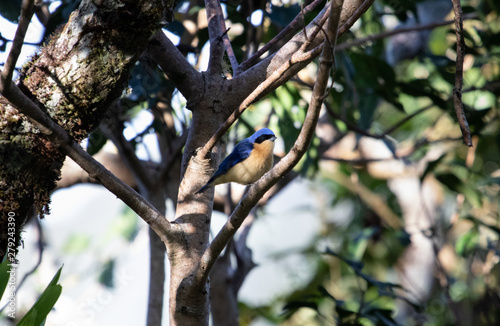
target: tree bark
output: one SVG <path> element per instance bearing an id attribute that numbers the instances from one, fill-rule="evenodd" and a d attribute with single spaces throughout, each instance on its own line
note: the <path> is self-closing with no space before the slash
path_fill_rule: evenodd
<path id="1" fill-rule="evenodd" d="M 45 112 L 68 131 L 73 140 L 81 140 L 97 125 L 106 110 L 121 94 L 131 68 L 145 47 L 150 35 L 161 27 L 173 6 L 171 2 L 157 0 L 139 1 L 84 0 L 78 12 L 73 13 L 69 23 L 27 66 L 22 75 L 21 89 L 39 103 Z M 192 69 L 184 68 L 187 63 L 178 52 L 169 53 L 176 60 L 164 60 L 169 54 L 163 53 L 164 64 L 160 63 L 162 40 L 170 50 L 173 45 L 157 37 L 150 45 L 151 55 L 158 62 L 187 98 L 193 117 L 182 160 L 181 176 L 182 180 L 178 191 L 176 217 L 172 225 L 176 229 L 167 237 L 156 230 L 166 242 L 171 268 L 170 291 L 170 325 L 208 325 L 210 306 L 209 282 L 195 282 L 195 274 L 199 269 L 201 258 L 208 246 L 213 197 L 213 189 L 195 197 L 194 193 L 209 176 L 220 159 L 221 142 L 217 143 L 209 159 L 195 155 L 196 151 L 205 144 L 227 118 L 250 93 L 275 70 L 289 60 L 291 56 L 306 40 L 302 34 L 295 36 L 283 49 L 233 80 L 223 79 L 220 69 L 223 51 L 217 41 L 223 36 L 212 29 L 210 36 L 212 47 L 212 54 L 209 72 L 200 74 Z M 351 0 L 346 2 L 341 20 L 348 28 L 361 14 L 359 8 L 374 1 Z M 268 92 L 282 84 L 316 57 L 312 56 L 309 60 L 294 66 L 269 88 Z M 319 32 L 310 47 L 319 46 L 324 40 L 324 35 Z M 60 166 L 62 160 L 42 158 L 50 166 Z M 310 132 L 301 142 L 306 148 L 311 136 Z M 50 153 L 50 142 L 44 141 L 45 153 Z M 16 119 L 16 126 L 25 123 Z M 313 22 L 309 29 L 317 27 Z M 315 125 L 317 117 L 310 122 Z"/>

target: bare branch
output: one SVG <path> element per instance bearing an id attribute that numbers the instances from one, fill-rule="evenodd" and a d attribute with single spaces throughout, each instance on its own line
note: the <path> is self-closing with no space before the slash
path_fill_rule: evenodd
<path id="1" fill-rule="evenodd" d="M 191 100 L 196 100 L 201 94 L 200 89 L 203 89 L 203 83 L 201 74 L 193 68 L 182 54 L 161 30 L 159 30 L 150 41 L 147 50 L 152 59 L 157 63 L 188 101 Z"/>
<path id="2" fill-rule="evenodd" d="M 271 171 L 267 173 L 252 186 L 233 212 L 225 224 L 204 253 L 201 260 L 200 266 L 195 276 L 195 284 L 204 284 L 217 258 L 232 237 L 242 224 L 246 217 L 264 194 L 297 164 L 306 151 L 313 136 L 318 119 L 321 106 L 327 88 L 327 84 L 330 74 L 330 70 L 333 65 L 333 60 L 334 46 L 336 41 L 341 9 L 343 4 L 343 0 L 333 0 L 331 4 L 330 18 L 328 24 L 328 37 L 329 41 L 325 41 L 321 58 L 317 81 L 314 88 L 310 105 L 306 115 L 304 123 L 300 133 L 294 145 L 290 151 Z M 333 46 L 328 46 L 330 42 Z"/>
<path id="3" fill-rule="evenodd" d="M 285 70 L 278 79 L 277 79 L 261 94 L 259 98 L 267 94 L 287 81 L 291 78 L 313 60 L 321 53 L 321 47 L 324 40 L 323 34 L 315 35 L 319 32 L 318 25 L 323 27 L 324 23 L 323 19 L 328 7 L 322 10 L 318 15 L 306 28 L 306 32 L 309 40 L 305 40 L 304 33 L 298 33 L 289 41 L 277 51 L 274 55 L 270 56 L 239 75 L 233 79 L 234 84 L 241 85 L 246 85 L 252 89 L 258 86 L 264 80 L 275 73 L 285 62 L 290 60 L 293 56 L 297 56 L 304 44 L 309 45 L 303 51 L 310 50 L 310 56 Z M 339 35 L 346 32 L 363 13 L 370 7 L 374 0 L 346 0 L 342 12 L 339 30 Z"/>
<path id="4" fill-rule="evenodd" d="M 135 153 L 135 150 L 129 142 L 125 138 L 121 129 L 117 128 L 112 122 L 109 123 L 101 123 L 100 128 L 109 140 L 110 139 L 114 143 L 118 150 L 119 155 L 120 155 L 125 163 L 134 175 L 141 193 L 146 194 L 148 189 L 154 189 L 154 183 L 152 175 L 138 158 Z"/>
<path id="5" fill-rule="evenodd" d="M 315 0 L 308 5 L 309 6 L 304 7 L 298 15 L 282 30 L 272 39 L 268 42 L 261 48 L 249 58 L 243 62 L 239 67 L 238 74 L 248 69 L 257 62 L 258 59 L 273 46 L 286 37 L 303 27 L 304 19 L 305 15 L 315 9 L 318 5 L 325 0 Z"/>
<path id="6" fill-rule="evenodd" d="M 275 82 L 282 77 L 283 73 L 290 69 L 290 67 L 301 62 L 310 61 L 320 53 L 322 49 L 320 45 L 311 50 L 311 51 L 304 53 L 305 49 L 309 46 L 310 42 L 309 41 L 302 44 L 299 50 L 295 53 L 276 70 L 258 86 L 253 90 L 251 94 L 247 96 L 239 106 L 227 119 L 224 123 L 210 139 L 200 151 L 198 155 L 204 159 L 220 139 L 227 131 L 230 127 L 252 103 L 262 96 L 266 92 L 270 89 Z M 315 25 L 314 29 L 311 34 L 310 40 L 314 39 L 326 21 L 329 10 L 326 10 L 325 13 L 317 24 L 314 20 L 311 24 Z"/>
<path id="7" fill-rule="evenodd" d="M 11 50 L 8 57 L 1 75 L 0 83 L 3 84 L 2 87 L 0 88 L 6 87 L 3 85 L 7 85 L 12 78 L 16 63 L 20 55 L 26 33 L 32 17 L 34 13 L 34 9 L 33 0 L 23 0 L 22 4 L 21 11 L 20 19 L 13 42 Z"/>
<path id="8" fill-rule="evenodd" d="M 230 127 L 252 103 L 258 99 L 262 94 L 270 88 L 273 83 L 281 77 L 282 73 L 289 69 L 293 65 L 297 63 L 309 60 L 314 55 L 321 50 L 319 47 L 306 54 L 296 53 L 268 78 L 252 91 L 252 92 L 228 118 L 224 123 L 210 139 L 200 151 L 199 153 L 200 157 L 206 157 L 219 140 L 226 132 Z"/>
<path id="9" fill-rule="evenodd" d="M 233 72 L 233 75 L 237 73 L 239 66 L 239 65 L 233 50 L 227 33 L 228 33 L 229 29 L 226 28 L 225 20 L 224 17 L 221 6 L 220 1 L 217 1 L 218 5 L 218 17 L 219 19 L 220 29 L 222 33 L 222 38 L 226 53 L 227 53 Z"/>
<path id="10" fill-rule="evenodd" d="M 219 75 L 222 71 L 222 60 L 224 52 L 224 46 L 222 41 L 223 35 L 219 21 L 219 13 L 218 6 L 219 8 L 218 0 L 205 0 L 205 8 L 207 17 L 209 38 L 210 42 L 210 54 L 207 72 L 210 75 Z"/>
<path id="11" fill-rule="evenodd" d="M 180 137 L 177 137 L 173 143 L 172 148 L 170 155 L 167 159 L 163 159 L 160 166 L 158 175 L 160 180 L 166 180 L 169 172 L 175 162 L 182 154 L 182 149 L 186 142 L 188 134 L 187 130 L 184 130 Z"/>
<path id="12" fill-rule="evenodd" d="M 472 141 L 468 123 L 465 116 L 462 98 L 463 74 L 463 68 L 465 49 L 465 45 L 463 33 L 463 24 L 461 4 L 459 0 L 452 0 L 455 19 L 456 38 L 457 42 L 456 56 L 456 64 L 455 85 L 453 91 L 455 110 L 462 134 L 464 144 L 470 147 L 472 146 Z"/>
<path id="13" fill-rule="evenodd" d="M 362 46 L 363 44 L 390 37 L 395 35 L 417 31 L 429 30 L 435 28 L 452 24 L 456 21 L 454 20 L 448 20 L 446 21 L 436 22 L 428 24 L 402 28 L 398 28 L 390 31 L 387 31 L 354 40 L 355 41 L 340 44 L 336 47 L 336 51 L 342 51 L 352 47 Z M 478 17 L 474 12 L 463 16 L 463 19 L 474 19 Z"/>
<path id="14" fill-rule="evenodd" d="M 138 214 L 160 237 L 165 242 L 169 236 L 168 231 L 171 230 L 171 225 L 161 213 L 156 210 L 153 206 L 130 187 L 116 177 L 90 155 L 84 151 L 82 147 L 72 140 L 66 131 L 47 116 L 11 81 L 10 83 L 1 87 L 0 90 L 3 96 L 21 112 L 30 118 L 34 123 L 48 139 L 85 170 L 90 176 L 95 179 L 124 202 L 128 206 Z"/>

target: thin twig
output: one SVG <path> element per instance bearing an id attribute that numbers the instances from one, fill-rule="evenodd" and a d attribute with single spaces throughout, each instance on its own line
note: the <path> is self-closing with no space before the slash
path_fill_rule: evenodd
<path id="1" fill-rule="evenodd" d="M 292 21 L 272 39 L 268 42 L 248 59 L 241 63 L 239 67 L 239 73 L 240 73 L 248 69 L 257 62 L 258 59 L 273 46 L 286 37 L 292 33 L 295 32 L 301 28 L 303 24 L 305 15 L 315 9 L 318 5 L 325 0 L 315 0 L 304 8 Z"/>
<path id="2" fill-rule="evenodd" d="M 462 11 L 460 3 L 460 0 L 452 0 L 454 13 L 457 46 L 456 53 L 456 64 L 455 83 L 453 91 L 454 103 L 455 110 L 462 134 L 464 144 L 470 147 L 472 146 L 472 138 L 467 120 L 465 116 L 462 98 L 463 74 L 463 68 L 465 49 L 465 45 L 463 33 L 463 26 Z"/>
<path id="3" fill-rule="evenodd" d="M 34 13 L 34 9 L 33 0 L 23 0 L 22 4 L 21 11 L 20 19 L 9 55 L 2 71 L 0 83 L 7 85 L 12 78 L 15 67 L 21 51 L 26 33 Z"/>
<path id="4" fill-rule="evenodd" d="M 151 174 L 144 165 L 138 158 L 132 145 L 127 141 L 123 135 L 123 132 L 110 122 L 110 124 L 101 124 L 100 128 L 108 139 L 112 141 L 117 148 L 120 156 L 124 161 L 126 165 L 132 172 L 136 180 L 141 193 L 145 193 L 146 189 L 153 189 L 154 181 Z"/>
<path id="5" fill-rule="evenodd" d="M 334 46 L 336 42 L 341 9 L 343 4 L 343 0 L 333 0 L 331 4 L 330 17 L 328 23 L 328 36 L 329 42 L 325 40 L 319 66 L 318 75 L 309 107 L 304 122 L 303 126 L 298 137 L 289 153 L 279 162 L 274 167 L 271 171 L 266 174 L 252 186 L 233 212 L 224 226 L 216 236 L 202 256 L 199 268 L 195 276 L 195 283 L 202 286 L 206 283 L 209 274 L 217 258 L 253 208 L 264 194 L 297 164 L 305 153 L 312 139 L 317 122 L 330 75 L 330 70 L 333 65 L 333 60 Z M 328 42 L 332 44 L 332 47 L 328 46 Z"/>
<path id="6" fill-rule="evenodd" d="M 281 78 L 284 72 L 290 69 L 290 67 L 298 63 L 311 60 L 322 52 L 322 47 L 318 46 L 312 50 L 304 53 L 310 42 L 304 42 L 298 51 L 292 55 L 290 59 L 285 62 L 265 80 L 253 90 L 251 94 L 247 96 L 237 109 L 233 112 L 199 152 L 199 156 L 203 158 L 206 157 L 219 140 L 227 131 L 230 127 L 241 115 L 246 109 L 274 84 L 277 80 Z M 325 10 L 325 14 L 321 19 L 319 25 L 314 22 L 310 24 L 316 25 L 314 31 L 311 33 L 310 40 L 313 40 L 321 29 L 321 27 L 325 22 L 328 17 L 329 10 Z"/>
<path id="7" fill-rule="evenodd" d="M 237 73 L 239 65 L 232 47 L 231 43 L 227 34 L 230 28 L 226 28 L 225 19 L 222 10 L 221 6 L 220 1 L 217 1 L 218 7 L 218 15 L 220 27 L 220 29 L 222 33 L 222 38 L 226 52 L 228 56 L 233 72 L 233 75 Z"/>
<path id="8" fill-rule="evenodd" d="M 371 35 L 366 37 L 357 39 L 353 41 L 340 44 L 335 48 L 337 52 L 345 50 L 349 48 L 360 46 L 366 43 L 372 42 L 381 39 L 387 38 L 396 35 L 404 33 L 434 29 L 438 27 L 454 24 L 455 20 L 446 20 L 448 21 L 434 22 L 429 24 L 423 25 L 412 26 L 412 27 L 399 28 L 389 31 L 382 32 L 378 34 Z M 477 18 L 477 14 L 471 13 L 463 16 L 463 19 L 473 19 Z"/>
<path id="9" fill-rule="evenodd" d="M 385 136 L 392 133 L 394 131 L 400 127 L 405 123 L 410 120 L 414 117 L 426 111 L 434 106 L 434 104 L 431 104 L 427 106 L 422 108 L 407 116 L 384 131 L 381 136 Z"/>

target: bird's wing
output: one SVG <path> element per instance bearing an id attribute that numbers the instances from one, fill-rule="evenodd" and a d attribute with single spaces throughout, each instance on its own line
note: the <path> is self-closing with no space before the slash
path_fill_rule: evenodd
<path id="1" fill-rule="evenodd" d="M 253 150 L 253 143 L 249 139 L 245 139 L 237 144 L 233 150 L 223 161 L 219 166 L 218 170 L 216 172 L 204 186 L 195 193 L 198 194 L 202 192 L 210 186 L 212 182 L 222 175 L 226 174 L 232 167 L 248 158 Z"/>
<path id="2" fill-rule="evenodd" d="M 245 139 L 236 145 L 233 150 L 223 161 L 219 166 L 218 170 L 216 172 L 212 177 L 211 180 L 215 180 L 219 176 L 225 174 L 230 169 L 237 164 L 243 161 L 249 157 L 253 148 L 253 143 L 247 139 Z"/>

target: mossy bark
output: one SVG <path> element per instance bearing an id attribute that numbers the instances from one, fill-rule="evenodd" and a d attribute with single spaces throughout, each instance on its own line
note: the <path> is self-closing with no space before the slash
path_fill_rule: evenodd
<path id="1" fill-rule="evenodd" d="M 107 110 L 122 94 L 134 64 L 146 47 L 150 37 L 173 17 L 174 0 L 84 0 L 65 26 L 51 37 L 40 53 L 33 57 L 23 70 L 18 82 L 20 89 L 37 103 L 44 112 L 65 129 L 75 141 L 81 141 L 97 126 Z M 0 258 L 6 254 L 9 216 L 16 216 L 16 243 L 20 241 L 20 228 L 30 207 L 34 204 L 41 216 L 48 212 L 49 196 L 54 189 L 65 156 L 46 139 L 27 119 L 3 99 L 0 103 L 0 216 Z"/>

